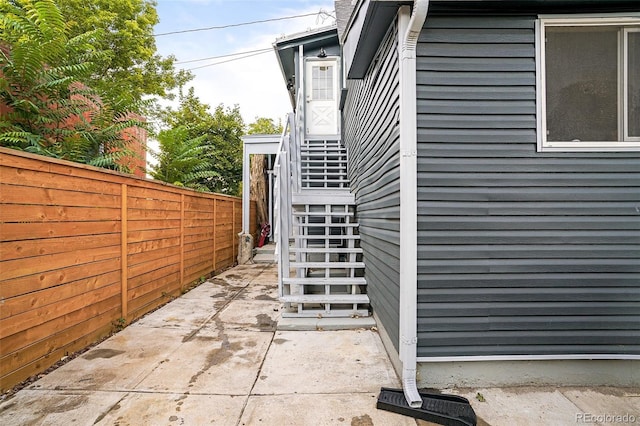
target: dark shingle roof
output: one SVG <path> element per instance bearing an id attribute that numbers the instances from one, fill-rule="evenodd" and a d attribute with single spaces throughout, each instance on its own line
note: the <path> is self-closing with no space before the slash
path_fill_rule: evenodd
<path id="1" fill-rule="evenodd" d="M 339 40 L 343 40 L 343 35 L 346 30 L 347 25 L 354 8 L 358 2 L 358 0 L 336 0 L 334 1 L 336 16 L 336 20 Z"/>

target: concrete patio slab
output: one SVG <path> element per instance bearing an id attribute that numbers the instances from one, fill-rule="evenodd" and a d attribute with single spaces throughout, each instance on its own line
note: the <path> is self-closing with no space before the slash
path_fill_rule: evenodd
<path id="1" fill-rule="evenodd" d="M 212 300 L 229 300 L 236 296 L 239 291 L 246 287 L 247 283 L 236 283 L 236 285 L 230 285 L 225 281 L 217 278 L 212 278 L 208 281 L 193 289 L 180 297 L 189 300 L 199 300 L 203 298 L 208 298 Z"/>
<path id="2" fill-rule="evenodd" d="M 260 377 L 254 389 L 254 393 L 259 394 L 322 393 L 378 392 L 381 386 L 394 387 L 399 386 L 399 382 L 377 333 L 367 330 L 359 331 L 336 331 L 328 332 L 314 331 L 302 332 L 277 331 L 260 373 Z M 327 377 L 327 371 L 331 371 L 331 378 Z"/>
<path id="3" fill-rule="evenodd" d="M 225 308 L 218 316 L 219 320 L 223 322 L 226 328 L 231 329 L 265 331 L 275 331 L 280 312 L 281 304 L 277 301 L 250 301 L 238 299 Z M 209 324 L 205 327 L 215 326 L 215 324 Z"/>
<path id="4" fill-rule="evenodd" d="M 197 298 L 180 298 L 154 312 L 147 315 L 135 323 L 134 326 L 157 328 L 174 328 L 191 330 L 202 325 L 225 305 L 225 300 L 218 300 L 208 297 L 199 297 Z"/>
<path id="5" fill-rule="evenodd" d="M 576 424 L 576 414 L 581 410 L 558 390 L 554 388 L 538 387 L 515 387 L 513 388 L 499 388 L 454 390 L 450 393 L 456 393 L 467 398 L 470 402 L 478 417 L 484 422 L 492 426 L 512 426 L 569 425 Z"/>
<path id="6" fill-rule="evenodd" d="M 240 420 L 240 425 L 271 425 L 294 426 L 306 425 L 323 426 L 335 425 L 356 426 L 388 425 L 399 426 L 416 426 L 415 419 L 393 413 L 376 409 L 377 394 L 371 393 L 348 393 L 346 394 L 316 394 L 264 396 L 250 396 L 243 414 Z"/>
<path id="7" fill-rule="evenodd" d="M 14 398 L 0 406 L 0 424 L 5 425 L 64 425 L 75 424 L 79 425 L 92 424 L 115 406 L 127 394 L 122 392 L 108 392 L 66 391 L 30 390 L 25 389 L 18 393 Z"/>
<path id="8" fill-rule="evenodd" d="M 156 329 L 151 333 L 147 327 L 129 327 L 93 348 L 71 362 L 66 364 L 29 386 L 29 389 L 55 389 L 59 390 L 70 389 L 85 389 L 116 391 L 125 391 L 133 389 L 145 377 L 179 347 L 182 338 L 186 334 L 185 330 L 176 330 Z"/>
<path id="9" fill-rule="evenodd" d="M 565 389 L 561 390 L 562 394 L 570 400 L 579 408 L 576 414 L 576 420 L 580 420 L 584 423 L 594 422 L 603 424 L 640 423 L 640 394 L 638 390 L 629 390 L 614 388 L 596 388 L 592 390 L 578 389 Z"/>
<path id="10" fill-rule="evenodd" d="M 278 301 L 277 284 L 277 277 L 276 279 L 276 283 L 264 283 L 263 278 L 265 274 L 261 274 L 260 284 L 253 284 L 248 287 L 244 291 L 239 294 L 238 298 L 242 300 L 272 301 Z"/>
<path id="11" fill-rule="evenodd" d="M 135 388 L 139 391 L 169 392 L 173 393 L 188 392 L 192 394 L 248 395 L 256 379 L 272 337 L 272 333 L 250 332 L 242 332 L 226 329 L 223 323 L 218 321 L 219 329 L 215 333 L 210 330 L 202 330 L 183 343 L 180 348 L 171 354 Z"/>
<path id="12" fill-rule="evenodd" d="M 183 425 L 205 425 L 209 424 L 229 426 L 235 426 L 244 405 L 246 397 L 239 397 L 212 395 L 166 394 L 157 394 L 131 393 L 126 396 L 114 409 L 105 415 L 96 425 Z"/>

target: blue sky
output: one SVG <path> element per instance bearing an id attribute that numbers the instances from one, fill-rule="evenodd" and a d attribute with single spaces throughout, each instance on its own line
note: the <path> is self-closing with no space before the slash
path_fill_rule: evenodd
<path id="1" fill-rule="evenodd" d="M 282 120 L 290 108 L 289 100 L 273 50 L 267 53 L 240 60 L 193 70 L 195 77 L 191 84 L 202 101 L 214 107 L 221 103 L 228 107 L 238 104 L 246 123 L 252 122 L 258 116 Z M 333 14 L 333 0 L 158 0 L 157 10 L 161 21 L 155 28 L 155 34 L 188 29 L 227 25 L 325 11 Z M 179 62 L 271 47 L 276 38 L 314 28 L 330 25 L 335 21 L 324 15 L 307 17 L 232 28 L 163 36 L 155 38 L 159 53 L 165 56 L 171 54 L 175 55 Z M 221 59 L 178 65 L 178 67 L 191 68 L 221 61 Z"/>

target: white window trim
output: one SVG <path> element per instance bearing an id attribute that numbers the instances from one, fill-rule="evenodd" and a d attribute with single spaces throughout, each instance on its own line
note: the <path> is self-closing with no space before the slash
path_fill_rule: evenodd
<path id="1" fill-rule="evenodd" d="M 536 38 L 535 42 L 536 66 L 536 105 L 537 127 L 537 152 L 603 152 L 640 151 L 640 137 L 628 137 L 628 119 L 626 111 L 619 111 L 620 125 L 624 132 L 625 141 L 602 142 L 594 141 L 566 142 L 550 142 L 546 140 L 547 129 L 546 124 L 546 102 L 545 57 L 544 28 L 551 26 L 593 26 L 616 25 L 620 26 L 629 25 L 640 25 L 640 14 L 630 14 L 632 15 L 618 16 L 611 15 L 605 16 L 599 15 L 545 16 L 541 15 L 535 24 Z M 628 92 L 625 88 L 627 82 L 620 80 L 622 86 L 619 90 L 623 95 L 622 108 L 626 109 Z M 622 57 L 623 67 L 627 67 L 627 53 L 623 47 L 619 53 Z M 624 30 L 625 43 L 629 32 L 635 32 L 640 30 L 636 28 L 628 28 Z"/>

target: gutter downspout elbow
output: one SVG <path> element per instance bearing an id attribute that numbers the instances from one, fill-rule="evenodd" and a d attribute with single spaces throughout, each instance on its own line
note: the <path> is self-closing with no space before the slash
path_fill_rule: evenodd
<path id="1" fill-rule="evenodd" d="M 401 6 L 398 15 L 398 24 L 400 67 L 400 216 L 400 270 L 399 355 L 402 362 L 402 382 L 405 398 L 410 407 L 416 408 L 421 407 L 422 401 L 416 384 L 417 364 L 417 108 L 416 79 L 416 52 L 418 39 L 428 12 L 429 0 L 415 0 L 412 14 L 409 6 Z"/>

